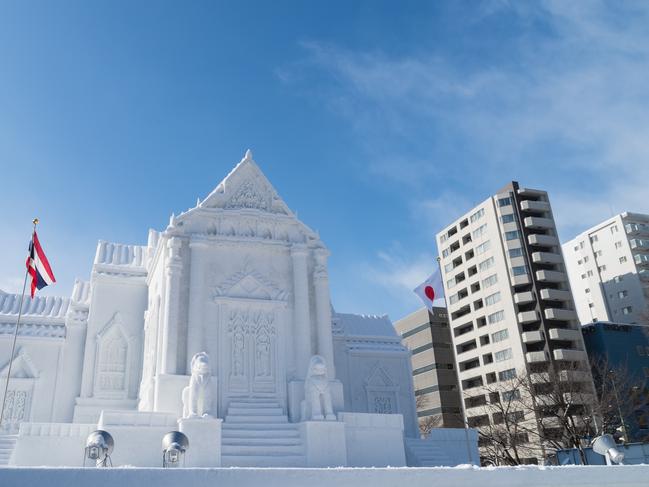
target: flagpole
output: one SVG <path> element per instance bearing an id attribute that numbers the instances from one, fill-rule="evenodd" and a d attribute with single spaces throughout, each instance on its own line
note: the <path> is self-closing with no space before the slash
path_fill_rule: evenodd
<path id="1" fill-rule="evenodd" d="M 4 418 L 5 405 L 7 397 L 9 382 L 12 368 L 20 322 L 22 314 L 26 286 L 29 270 L 30 269 L 26 266 L 25 274 L 18 315 L 13 337 L 12 347 L 10 357 L 4 391 L 2 406 L 0 410 L 0 431 L 2 428 L 2 422 Z M 32 249 L 35 230 L 36 230 L 36 226 L 39 222 L 38 218 L 34 218 L 32 222 L 33 224 L 33 230 L 31 238 L 30 249 Z"/>
<path id="2" fill-rule="evenodd" d="M 463 403 L 464 402 L 462 397 L 460 397 L 462 404 L 463 418 L 463 422 L 465 434 L 465 441 L 466 441 L 469 463 L 473 465 L 473 460 L 471 451 L 471 447 L 469 441 L 469 432 L 468 422 Z M 438 271 L 440 275 L 440 279 L 444 281 L 441 266 L 441 257 L 437 256 L 436 260 L 438 267 Z M 457 369 L 456 363 L 456 377 L 458 381 L 458 386 L 460 385 L 459 372 Z M 448 313 L 448 307 L 446 301 L 446 296 L 444 296 L 445 305 Z M 453 355 L 455 356 L 455 352 Z"/>

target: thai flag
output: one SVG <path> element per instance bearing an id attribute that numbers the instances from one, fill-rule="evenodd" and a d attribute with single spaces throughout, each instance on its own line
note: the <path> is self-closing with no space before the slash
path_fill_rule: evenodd
<path id="1" fill-rule="evenodd" d="M 34 231 L 32 240 L 29 247 L 29 255 L 26 262 L 27 270 L 28 273 L 31 277 L 31 297 L 34 297 L 36 289 L 40 290 L 56 281 L 48 261 L 38 239 L 36 231 Z"/>

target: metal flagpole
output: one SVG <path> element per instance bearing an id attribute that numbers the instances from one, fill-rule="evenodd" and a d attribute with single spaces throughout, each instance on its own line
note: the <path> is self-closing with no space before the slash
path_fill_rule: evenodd
<path id="1" fill-rule="evenodd" d="M 467 417 L 465 413 L 464 402 L 462 396 L 460 396 L 463 420 L 465 435 L 465 439 L 467 448 L 468 458 L 470 464 L 474 465 L 469 438 L 469 433 L 468 422 Z M 440 280 L 443 281 L 443 276 L 441 266 L 441 257 L 437 256 L 436 261 L 437 261 L 439 276 L 440 274 Z M 456 369 L 456 377 L 458 381 L 458 388 L 460 384 L 459 371 L 457 368 L 457 362 L 453 365 Z M 448 313 L 448 308 L 446 304 L 446 296 L 444 296 L 445 305 Z M 460 392 L 462 389 L 460 386 Z M 455 356 L 455 353 L 452 355 Z"/>
<path id="2" fill-rule="evenodd" d="M 10 377 L 15 351 L 20 321 L 22 314 L 23 305 L 29 268 L 26 268 L 21 298 L 19 307 L 19 311 L 13 337 L 13 341 L 5 384 L 2 406 L 0 410 L 0 429 L 2 429 L 2 422 L 4 418 L 5 406 L 7 396 Z M 33 238 L 36 227 L 39 221 L 37 217 L 33 221 L 33 232 L 31 237 L 30 252 L 33 247 Z"/>

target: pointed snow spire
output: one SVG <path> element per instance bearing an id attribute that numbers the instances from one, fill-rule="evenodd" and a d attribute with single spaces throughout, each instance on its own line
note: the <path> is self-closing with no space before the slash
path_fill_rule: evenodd
<path id="1" fill-rule="evenodd" d="M 249 149 L 247 149 L 244 156 L 243 161 L 252 161 L 253 159 L 253 155 L 251 150 Z"/>
<path id="2" fill-rule="evenodd" d="M 200 197 L 197 197 L 196 203 L 196 207 L 199 207 L 201 202 Z"/>
<path id="3" fill-rule="evenodd" d="M 171 227 L 175 226 L 176 218 L 174 213 L 172 213 L 170 217 L 169 223 L 169 227 Z"/>

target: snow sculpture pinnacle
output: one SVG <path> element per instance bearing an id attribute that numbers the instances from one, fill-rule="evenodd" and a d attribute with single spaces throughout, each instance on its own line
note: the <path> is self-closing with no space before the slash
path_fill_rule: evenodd
<path id="1" fill-rule="evenodd" d="M 253 159 L 253 155 L 251 150 L 249 149 L 247 149 L 244 156 L 244 161 L 252 161 Z"/>

